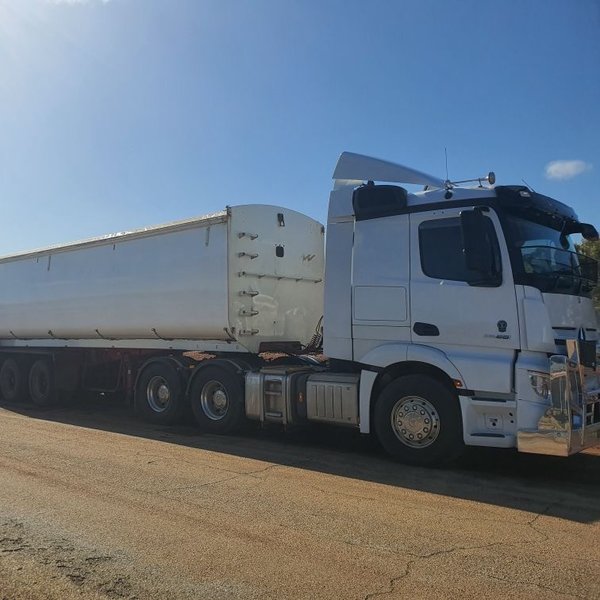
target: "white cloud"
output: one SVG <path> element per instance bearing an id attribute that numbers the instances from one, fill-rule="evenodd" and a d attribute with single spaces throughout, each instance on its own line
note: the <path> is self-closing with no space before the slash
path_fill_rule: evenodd
<path id="1" fill-rule="evenodd" d="M 547 164 L 545 168 L 545 174 L 548 179 L 559 180 L 566 180 L 577 176 L 588 170 L 592 169 L 592 165 L 581 160 L 556 160 Z"/>

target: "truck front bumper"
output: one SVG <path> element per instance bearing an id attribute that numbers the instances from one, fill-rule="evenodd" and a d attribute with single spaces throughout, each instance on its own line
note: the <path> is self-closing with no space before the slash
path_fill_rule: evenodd
<path id="1" fill-rule="evenodd" d="M 518 450 L 522 452 L 560 456 L 568 456 L 589 448 L 600 445 L 600 357 L 596 343 L 576 340 L 566 340 L 567 356 L 555 355 L 550 357 L 550 373 L 549 377 L 550 405 L 539 420 L 537 429 L 519 430 L 517 436 Z"/>

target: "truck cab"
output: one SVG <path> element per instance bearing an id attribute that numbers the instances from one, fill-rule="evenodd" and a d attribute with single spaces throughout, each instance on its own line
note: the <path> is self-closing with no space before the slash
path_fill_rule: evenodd
<path id="1" fill-rule="evenodd" d="M 453 451 L 460 445 L 515 447 L 524 452 L 566 455 L 600 443 L 600 387 L 597 364 L 598 329 L 591 293 L 597 282 L 597 262 L 576 252 L 573 234 L 596 239 L 596 229 L 579 221 L 572 208 L 523 186 L 491 186 L 461 187 L 399 165 L 345 152 L 336 167 L 329 207 L 325 283 L 324 352 L 339 366 L 360 365 L 360 430 L 365 433 L 375 431 L 387 450 L 410 462 Z M 426 185 L 426 190 L 411 194 L 399 183 Z"/>

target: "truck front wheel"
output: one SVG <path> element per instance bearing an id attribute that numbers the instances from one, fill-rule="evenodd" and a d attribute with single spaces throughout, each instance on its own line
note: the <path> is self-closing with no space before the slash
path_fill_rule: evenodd
<path id="1" fill-rule="evenodd" d="M 244 394 L 242 381 L 239 375 L 231 369 L 224 367 L 211 365 L 201 369 L 193 379 L 190 390 L 190 402 L 196 420 L 201 429 L 210 433 L 223 434 L 232 433 L 242 428 L 245 423 Z"/>
<path id="2" fill-rule="evenodd" d="M 415 465 L 429 466 L 446 462 L 458 457 L 464 448 L 460 409 L 457 396 L 441 382 L 423 375 L 411 375 L 397 379 L 384 388 L 377 401 L 374 413 L 374 428 L 379 441 L 388 453 L 402 462 Z"/>

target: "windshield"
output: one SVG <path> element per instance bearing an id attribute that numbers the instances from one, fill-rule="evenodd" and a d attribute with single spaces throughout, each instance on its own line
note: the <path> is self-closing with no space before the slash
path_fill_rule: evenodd
<path id="1" fill-rule="evenodd" d="M 505 216 L 505 229 L 515 276 L 515 283 L 533 286 L 544 292 L 589 296 L 597 280 L 597 265 L 596 261 L 578 253 L 570 236 L 561 234 L 561 230 L 546 224 L 509 214 Z"/>

